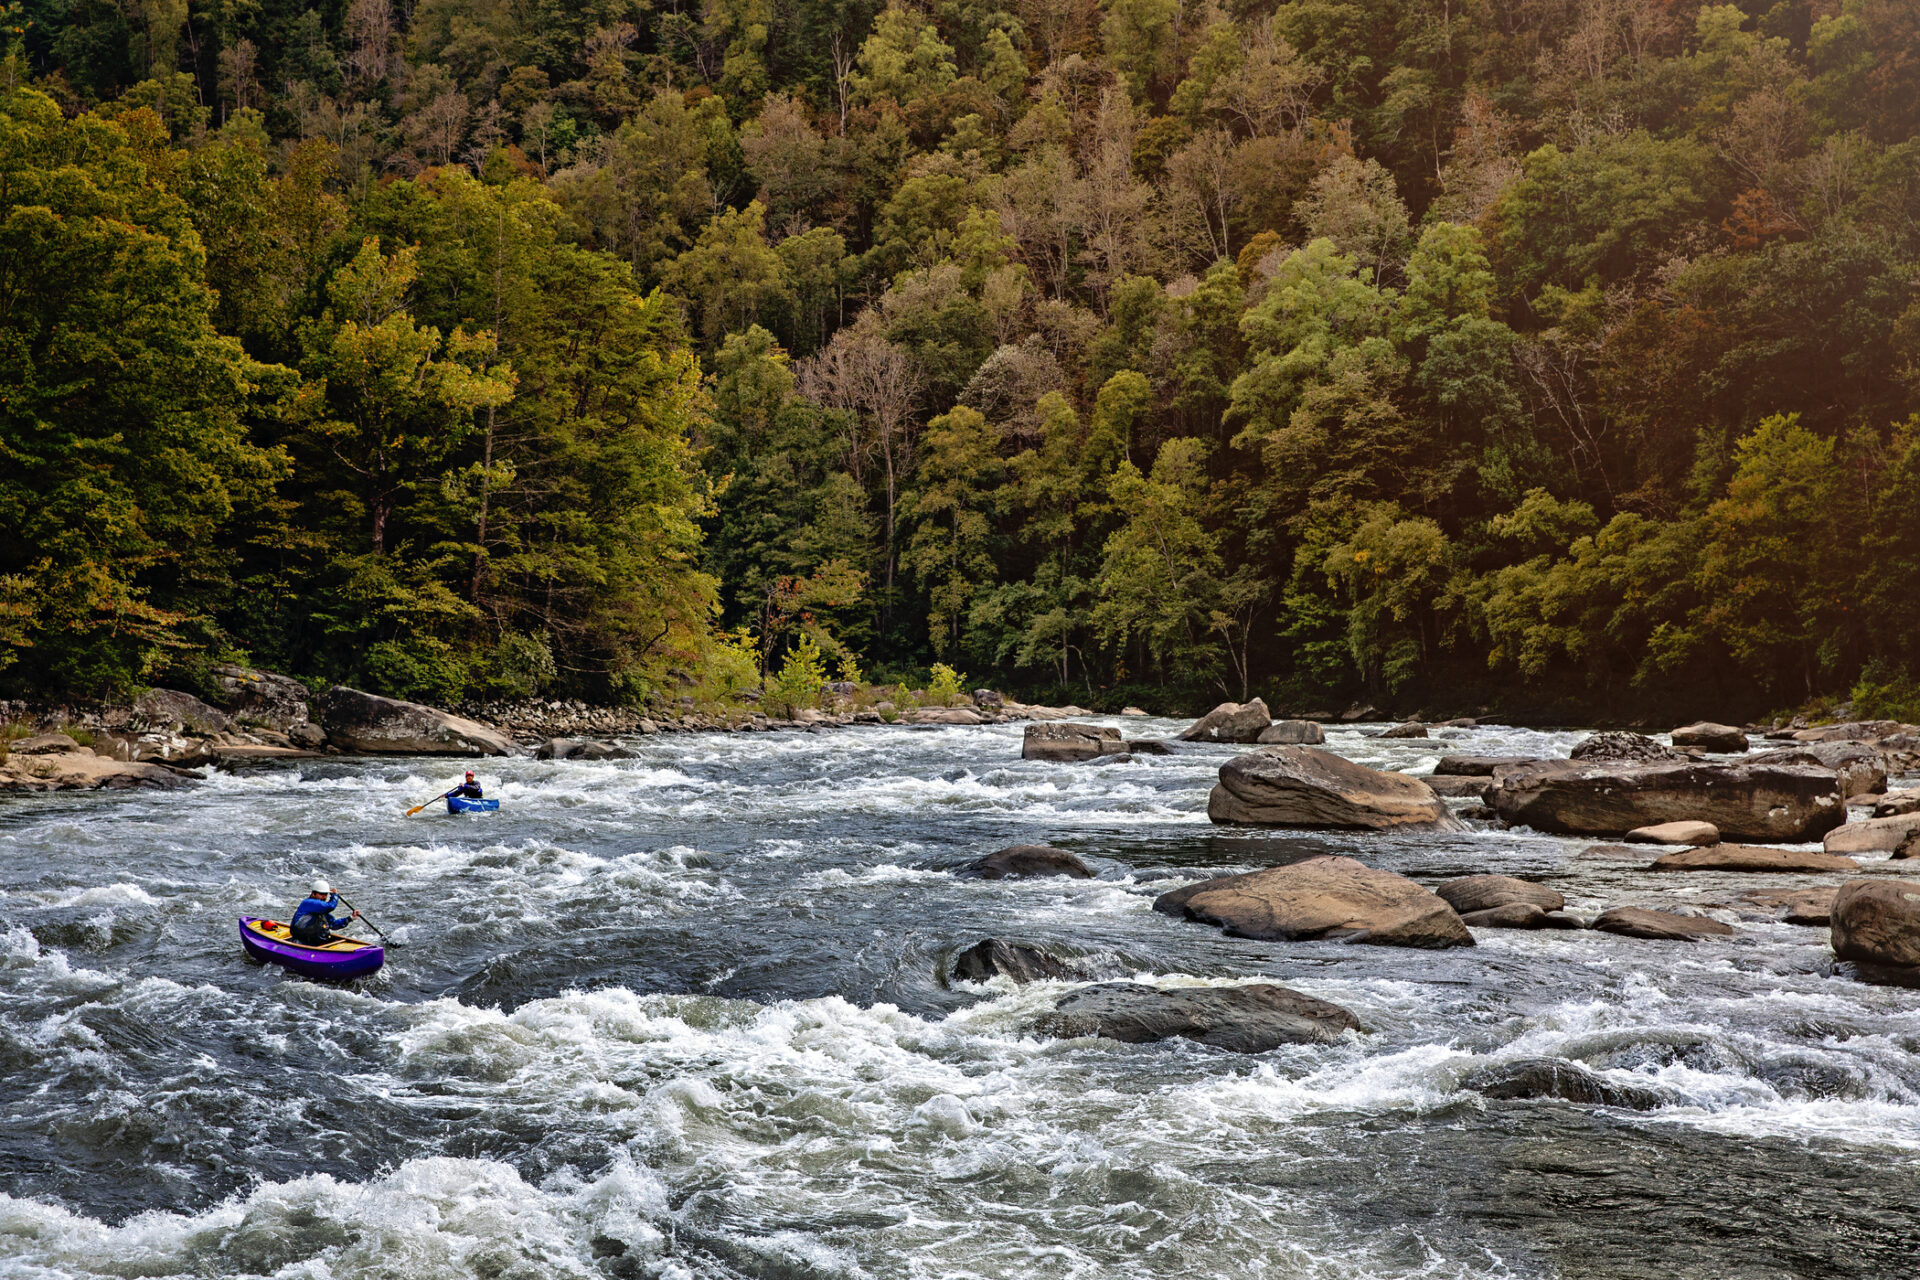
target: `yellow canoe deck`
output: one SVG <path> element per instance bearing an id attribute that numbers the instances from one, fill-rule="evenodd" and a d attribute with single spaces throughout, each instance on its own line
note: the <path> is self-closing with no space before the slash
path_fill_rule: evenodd
<path id="1" fill-rule="evenodd" d="M 254 933 L 282 944 L 297 946 L 314 951 L 332 951 L 339 952 L 361 950 L 377 945 L 368 942 L 335 936 L 330 942 L 318 946 L 297 942 L 292 939 L 289 924 L 267 920 L 254 920 L 246 926 Z"/>

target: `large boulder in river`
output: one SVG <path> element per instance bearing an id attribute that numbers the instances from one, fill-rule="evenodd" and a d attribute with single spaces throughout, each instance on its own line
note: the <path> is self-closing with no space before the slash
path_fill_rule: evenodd
<path id="1" fill-rule="evenodd" d="M 1062 762 L 1083 762 L 1104 755 L 1124 754 L 1128 749 L 1119 729 L 1076 723 L 1056 721 L 1030 724 L 1024 729 L 1022 759 Z"/>
<path id="2" fill-rule="evenodd" d="M 1072 878 L 1091 878 L 1093 873 L 1080 858 L 1066 850 L 1044 845 L 1016 845 L 985 855 L 962 868 L 962 875 L 993 880 L 1005 879 L 1061 877 Z"/>
<path id="3" fill-rule="evenodd" d="M 1745 731 L 1737 727 L 1704 721 L 1673 729 L 1669 735 L 1674 747 L 1696 747 L 1713 753 L 1746 753 L 1750 748 Z"/>
<path id="4" fill-rule="evenodd" d="M 1885 792 L 1887 783 L 1887 768 L 1884 756 L 1871 745 L 1850 739 L 1796 745 L 1786 749 L 1768 751 L 1751 757 L 1747 763 L 1790 764 L 1810 764 L 1835 770 L 1843 798 Z"/>
<path id="5" fill-rule="evenodd" d="M 1220 926 L 1231 936 L 1265 940 L 1310 940 L 1328 938 L 1383 945 L 1434 948 L 1473 945 L 1472 935 L 1450 905 L 1411 880 L 1346 857 L 1322 856 L 1275 868 L 1207 880 L 1161 895 L 1153 904 L 1155 911 Z"/>
<path id="6" fill-rule="evenodd" d="M 1682 761 L 1690 758 L 1684 753 L 1663 745 L 1648 736 L 1626 731 L 1606 731 L 1590 735 L 1571 749 L 1569 758 L 1579 761 L 1649 762 L 1662 761 Z"/>
<path id="7" fill-rule="evenodd" d="M 507 736 L 488 726 L 424 705 L 366 693 L 336 685 L 329 690 L 323 704 L 323 720 L 330 742 L 348 753 L 474 756 L 510 755 L 514 746 Z"/>
<path id="8" fill-rule="evenodd" d="M 1262 745 L 1317 745 L 1325 742 L 1324 728 L 1317 722 L 1297 719 L 1276 721 L 1258 735 L 1257 742 Z"/>
<path id="9" fill-rule="evenodd" d="M 1846 819 L 1835 773 L 1814 766 L 1741 763 L 1673 762 L 1638 764 L 1585 760 L 1538 761 L 1500 768 L 1495 774 L 1491 805 L 1505 822 L 1561 834 L 1619 835 L 1652 825 L 1687 820 L 1711 822 L 1725 839 L 1770 842 L 1813 841 Z"/>
<path id="10" fill-rule="evenodd" d="M 1822 843 L 1828 854 L 1846 854 L 1897 851 L 1909 833 L 1920 829 L 1920 812 L 1880 818 L 1873 818 L 1838 826 L 1826 833 Z"/>
<path id="11" fill-rule="evenodd" d="M 1178 1037 L 1237 1052 L 1258 1053 L 1288 1044 L 1325 1043 L 1339 1039 L 1344 1032 L 1361 1028 L 1357 1017 L 1341 1006 L 1268 982 L 1226 987 L 1191 987 L 1166 989 L 1137 983 L 1104 983 L 1075 992 L 1058 1001 L 1054 1013 L 1041 1021 L 1042 1029 L 1061 1036 L 1097 1036 L 1129 1043 L 1148 1043 Z"/>
<path id="12" fill-rule="evenodd" d="M 1888 879 L 1862 879 L 1845 882 L 1838 891 L 1831 910 L 1831 944 L 1838 958 L 1871 964 L 1907 967 L 1920 966 L 1920 881 Z"/>
<path id="13" fill-rule="evenodd" d="M 1559 911 L 1566 905 L 1563 895 L 1545 886 L 1508 876 L 1487 874 L 1455 878 L 1436 886 L 1435 893 L 1462 915 L 1515 904 L 1528 904 L 1547 912 Z"/>
<path id="14" fill-rule="evenodd" d="M 1065 980 L 1084 977 L 1076 967 L 1039 948 L 995 938 L 988 938 L 954 955 L 949 971 L 953 979 L 978 983 L 987 981 L 996 976 L 1005 976 L 1020 984 L 1042 980 Z"/>
<path id="15" fill-rule="evenodd" d="M 1220 768 L 1220 781 L 1209 797 L 1208 816 L 1219 824 L 1384 830 L 1407 827 L 1458 827 L 1443 801 L 1424 781 L 1404 774 L 1374 770 L 1314 747 L 1276 747 L 1234 757 Z"/>
<path id="16" fill-rule="evenodd" d="M 1272 723 L 1269 710 L 1262 699 L 1256 698 L 1244 704 L 1222 703 L 1197 721 L 1179 736 L 1179 740 L 1248 744 L 1256 743 Z"/>
<path id="17" fill-rule="evenodd" d="M 1427 739 L 1429 735 L 1427 727 L 1423 722 L 1407 722 L 1392 726 L 1376 735 L 1380 739 Z"/>
<path id="18" fill-rule="evenodd" d="M 1494 1099 L 1535 1099 L 1546 1098 L 1644 1111 L 1656 1109 L 1674 1100 L 1670 1094 L 1655 1088 L 1607 1079 L 1579 1064 L 1562 1059 L 1538 1058 L 1501 1063 L 1479 1070 L 1461 1081 L 1462 1086 Z"/>

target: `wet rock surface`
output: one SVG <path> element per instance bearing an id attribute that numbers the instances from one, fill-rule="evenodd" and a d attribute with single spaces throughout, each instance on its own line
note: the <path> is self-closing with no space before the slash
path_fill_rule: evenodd
<path id="1" fill-rule="evenodd" d="M 1104 754 L 1123 754 L 1126 750 L 1126 744 L 1117 728 L 1066 722 L 1029 724 L 1023 733 L 1022 759 L 1072 763 L 1092 760 Z"/>
<path id="2" fill-rule="evenodd" d="M 1608 1080 L 1582 1065 L 1562 1059 L 1529 1059 L 1504 1063 L 1477 1071 L 1462 1081 L 1463 1086 L 1491 1098 L 1504 1100 L 1549 1099 L 1642 1111 L 1654 1110 L 1673 1101 L 1672 1093 L 1654 1086 Z"/>
<path id="3" fill-rule="evenodd" d="M 1478 875 L 1445 881 L 1435 887 L 1434 893 L 1463 915 L 1515 904 L 1533 905 L 1543 912 L 1559 911 L 1566 906 L 1562 893 L 1545 886 L 1505 875 Z"/>
<path id="4" fill-rule="evenodd" d="M 1892 879 L 1858 879 L 1842 884 L 1831 907 L 1831 946 L 1840 959 L 1909 969 L 1920 967 L 1920 880 Z"/>
<path id="5" fill-rule="evenodd" d="M 981 983 L 1002 975 L 1022 984 L 1036 981 L 1084 979 L 1086 975 L 1079 966 L 1057 957 L 1043 949 L 998 938 L 989 938 L 977 943 L 953 956 L 948 969 L 949 976 L 954 980 Z"/>
<path id="6" fill-rule="evenodd" d="M 1664 823 L 1692 820 L 1710 822 L 1724 839 L 1770 842 L 1798 842 L 1816 839 L 1846 819 L 1834 772 L 1813 766 L 1690 762 L 1619 763 L 1609 760 L 1566 760 L 1501 767 L 1494 775 L 1493 808 L 1509 823 L 1562 834 L 1614 835 Z"/>
<path id="7" fill-rule="evenodd" d="M 1735 844 L 1718 844 L 1710 847 L 1686 849 L 1662 855 L 1650 863 L 1650 869 L 1657 871 L 1807 872 L 1822 873 L 1858 871 L 1860 865 L 1853 859 L 1815 851 L 1759 847 Z"/>
<path id="8" fill-rule="evenodd" d="M 962 870 L 962 874 L 990 880 L 1061 877 L 1082 879 L 1091 877 L 1093 873 L 1079 857 L 1069 851 L 1045 845 L 1018 845 L 999 850 L 967 864 Z"/>
<path id="9" fill-rule="evenodd" d="M 1039 1024 L 1050 1034 L 1064 1037 L 1095 1036 L 1142 1045 L 1177 1037 L 1240 1053 L 1260 1053 L 1288 1044 L 1330 1043 L 1361 1027 L 1358 1018 L 1338 1005 L 1276 984 L 1256 983 L 1236 986 L 1162 988 L 1134 983 L 1107 983 L 1076 991 L 1058 1002 L 1054 1013 Z"/>
<path id="10" fill-rule="evenodd" d="M 1325 750 L 1309 747 L 1278 747 L 1235 757 L 1220 767 L 1220 782 L 1210 794 L 1208 813 L 1213 822 L 1244 825 L 1343 828 L 1378 830 L 1423 826 L 1448 827 L 1456 825 L 1443 802 L 1424 781 L 1401 774 L 1373 770 Z"/>
<path id="11" fill-rule="evenodd" d="M 1271 716 L 1263 700 L 1256 698 L 1244 704 L 1223 703 L 1216 707 L 1179 735 L 1181 740 L 1190 741 L 1250 744 L 1260 741 L 1261 735 L 1271 727 Z"/>
<path id="12" fill-rule="evenodd" d="M 1371 868 L 1352 858 L 1321 856 L 1277 868 L 1208 880 L 1161 895 L 1152 905 L 1155 911 L 1221 927 L 1230 935 L 1254 939 L 1296 941 L 1326 939 L 1432 949 L 1473 945 L 1472 935 L 1446 901 L 1407 878 Z"/>
<path id="13" fill-rule="evenodd" d="M 1658 910 L 1634 907 L 1622 907 L 1606 910 L 1590 926 L 1595 930 L 1634 938 L 1691 942 L 1710 937 L 1733 935 L 1736 931 L 1732 926 L 1706 917 L 1688 916 Z"/>

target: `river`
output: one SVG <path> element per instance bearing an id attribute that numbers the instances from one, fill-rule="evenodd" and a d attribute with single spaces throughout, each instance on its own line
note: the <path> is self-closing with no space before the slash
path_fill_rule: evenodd
<path id="1" fill-rule="evenodd" d="M 0 801 L 0 1276 L 13 1277 L 951 1277 L 1907 1277 L 1920 1275 L 1920 991 L 1869 985 L 1836 968 L 1824 932 L 1720 912 L 1740 933 L 1691 945 L 1580 933 L 1480 930 L 1478 947 L 1438 953 L 1331 943 L 1253 943 L 1151 912 L 1154 896 L 1193 879 L 1336 851 L 1423 881 L 1490 871 L 1544 880 L 1587 916 L 1609 906 L 1722 903 L 1742 887 L 1838 882 L 1820 877 L 1656 876 L 1567 840 L 1484 823 L 1450 834 L 1320 835 L 1213 828 L 1203 810 L 1225 747 L 1100 766 L 1021 762 L 1019 726 L 645 737 L 622 762 L 488 761 L 482 773 L 498 815 L 401 814 L 458 772 L 451 761 L 341 759 L 234 768 L 182 793 L 65 794 Z M 1338 1043 L 1241 1056 L 1193 1045 L 1046 1039 L 1028 1028 L 1071 984 L 943 984 L 944 957 L 989 935 L 1048 945 L 1102 973 L 1176 985 L 1270 978 L 1347 1006 L 1367 1029 Z M 340 990 L 244 961 L 235 916 L 285 914 L 315 874 L 327 876 L 397 942 L 381 975 Z M 1461 1083 L 1487 1066 L 1546 1056 L 1659 1092 L 1652 1110 L 1484 1097 Z M 1378 740 L 1343 726 L 1328 746 L 1365 763 L 1425 771 L 1442 751 L 1563 755 L 1581 734 L 1447 729 L 1445 741 Z M 1038 841 L 1073 849 L 1097 878 L 988 883 L 951 870 L 1003 845 Z M 1180 723 L 1132 720 L 1128 736 L 1172 735 Z"/>

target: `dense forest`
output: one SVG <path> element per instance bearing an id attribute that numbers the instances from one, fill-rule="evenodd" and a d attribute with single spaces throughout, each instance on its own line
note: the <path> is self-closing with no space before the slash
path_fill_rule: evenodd
<path id="1" fill-rule="evenodd" d="M 781 0 L 13 0 L 0 91 L 0 692 L 104 696 L 234 659 L 423 700 L 543 694 L 640 701 L 666 693 L 739 694 L 801 643 L 850 677 L 915 680 L 936 660 L 1029 695 L 1174 709 L 1260 692 L 1283 705 L 1495 706 L 1547 714 L 1757 710 L 1852 694 L 1861 713 L 1913 707 L 1920 660 L 1920 6 L 1909 0 Z"/>

